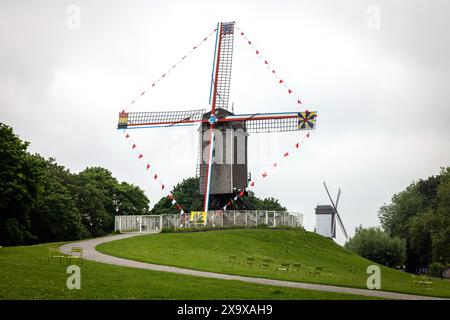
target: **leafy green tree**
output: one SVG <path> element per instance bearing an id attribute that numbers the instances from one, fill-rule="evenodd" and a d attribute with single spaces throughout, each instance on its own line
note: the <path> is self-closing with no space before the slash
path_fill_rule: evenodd
<path id="1" fill-rule="evenodd" d="M 82 223 L 89 232 L 92 237 L 103 236 L 112 230 L 111 226 L 113 225 L 113 216 L 107 212 L 104 206 L 106 201 L 103 192 L 96 187 L 91 181 L 83 181 L 83 183 L 73 187 L 73 196 L 77 207 L 80 213 Z"/>
<path id="2" fill-rule="evenodd" d="M 36 200 L 36 196 L 38 192 L 40 175 L 39 171 L 27 152 L 28 143 L 22 141 L 14 133 L 12 128 L 0 122 L 0 226 L 0 245 L 8 245 L 23 244 L 31 240 L 35 239 L 30 230 L 31 226 L 30 221 L 30 212 L 34 205 Z"/>
<path id="3" fill-rule="evenodd" d="M 286 211 L 286 208 L 281 205 L 278 200 L 272 197 L 261 199 L 255 196 L 254 192 L 250 191 L 249 191 L 247 197 L 246 195 L 245 199 L 252 209 L 257 210 L 281 211 Z"/>
<path id="4" fill-rule="evenodd" d="M 79 180 L 83 183 L 89 183 L 103 194 L 103 206 L 106 211 L 112 215 L 114 215 L 117 211 L 117 204 L 116 197 L 118 190 L 118 183 L 117 179 L 113 177 L 111 172 L 105 168 L 97 167 L 89 167 L 82 171 L 78 175 Z"/>
<path id="5" fill-rule="evenodd" d="M 419 180 L 413 183 L 403 191 L 393 196 L 391 203 L 380 208 L 379 213 L 379 217 L 384 230 L 392 237 L 397 236 L 406 241 L 407 263 L 407 269 L 414 272 L 417 267 L 429 265 L 432 262 L 440 262 L 442 263 L 450 261 L 449 242 L 450 244 L 450 181 L 450 168 L 442 168 L 439 175 L 430 177 L 424 180 Z"/>
<path id="6" fill-rule="evenodd" d="M 78 174 L 73 174 L 51 158 L 47 160 L 38 155 L 30 155 L 27 151 L 28 143 L 20 140 L 9 126 L 0 124 L 0 197 L 0 245 L 10 245 L 25 244 L 34 242 L 61 241 L 79 239 L 85 237 L 105 235 L 113 230 L 114 216 L 118 214 L 144 214 L 148 212 L 148 199 L 140 188 L 124 182 L 120 183 L 114 178 L 109 170 L 99 167 L 89 167 Z"/>
<path id="7" fill-rule="evenodd" d="M 393 267 L 404 264 L 406 258 L 405 241 L 399 238 L 400 237 L 391 238 L 379 228 L 375 227 L 365 229 L 360 226 L 356 229 L 354 237 L 349 239 L 349 241 L 345 244 L 345 248 L 356 253 L 361 256 L 373 261 L 388 266 Z"/>
<path id="8" fill-rule="evenodd" d="M 123 182 L 118 184 L 115 196 L 116 210 L 116 214 L 121 215 L 139 215 L 148 214 L 149 207 L 149 200 L 145 195 L 143 190 L 136 186 Z"/>
<path id="9" fill-rule="evenodd" d="M 434 262 L 438 262 L 444 265 L 450 263 L 450 168 L 441 172 L 441 182 L 438 188 L 437 196 L 438 204 L 435 217 L 436 220 L 435 227 L 432 231 L 431 235 L 432 243 L 432 259 Z"/>
<path id="10" fill-rule="evenodd" d="M 177 184 L 171 192 L 177 201 L 186 212 L 197 211 L 201 211 L 203 207 L 203 197 L 199 192 L 199 177 L 185 179 L 181 182 Z M 250 205 L 252 209 L 257 210 L 285 211 L 287 209 L 280 204 L 279 204 L 278 200 L 273 198 L 273 197 L 262 199 L 257 198 L 252 191 L 249 191 L 247 195 L 243 196 L 244 201 Z M 167 197 L 163 197 L 154 206 L 151 211 L 152 214 L 176 214 L 179 212 L 171 202 L 172 200 Z"/>
<path id="11" fill-rule="evenodd" d="M 70 173 L 61 166 L 58 166 L 53 159 L 46 160 L 35 154 L 36 163 L 40 163 L 40 167 L 42 175 L 39 191 L 37 195 L 35 205 L 31 211 L 31 230 L 34 236 L 36 236 L 39 242 L 62 241 L 80 239 L 88 235 L 87 231 L 81 222 L 80 213 L 70 193 L 64 184 L 64 181 L 69 181 Z"/>
<path id="12" fill-rule="evenodd" d="M 191 177 L 184 180 L 176 185 L 171 192 L 179 204 L 186 212 L 197 211 L 201 211 L 203 206 L 203 196 L 200 195 L 199 190 L 199 177 Z M 151 210 L 151 214 L 175 214 L 179 213 L 176 206 L 172 205 L 172 200 L 168 197 L 164 197 L 159 200 Z"/>

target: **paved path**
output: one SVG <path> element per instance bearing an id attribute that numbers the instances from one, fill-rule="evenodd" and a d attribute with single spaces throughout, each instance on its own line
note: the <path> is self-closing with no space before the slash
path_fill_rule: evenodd
<path id="1" fill-rule="evenodd" d="M 267 285 L 315 290 L 327 292 L 343 293 L 391 299 L 412 300 L 442 300 L 438 298 L 381 291 L 325 285 L 306 283 L 278 280 L 249 277 L 208 272 L 168 266 L 158 265 L 115 257 L 101 253 L 95 250 L 96 246 L 103 243 L 147 234 L 149 233 L 128 233 L 124 234 L 116 235 L 69 243 L 60 247 L 60 251 L 67 254 L 70 254 L 70 248 L 75 246 L 83 248 L 83 259 L 114 265 L 144 269 L 174 273 L 202 277 L 219 279 L 240 281 Z"/>

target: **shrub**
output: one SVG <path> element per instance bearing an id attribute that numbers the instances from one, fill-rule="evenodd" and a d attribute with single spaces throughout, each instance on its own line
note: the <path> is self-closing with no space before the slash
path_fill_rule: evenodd
<path id="1" fill-rule="evenodd" d="M 444 267 L 442 264 L 438 263 L 431 263 L 429 266 L 429 275 L 436 277 L 440 277 L 442 276 L 442 272 Z"/>

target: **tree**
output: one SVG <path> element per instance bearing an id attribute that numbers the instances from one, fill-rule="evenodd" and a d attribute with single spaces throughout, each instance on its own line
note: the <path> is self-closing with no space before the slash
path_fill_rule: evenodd
<path id="1" fill-rule="evenodd" d="M 82 223 L 89 232 L 91 237 L 103 236 L 112 230 L 113 220 L 112 215 L 107 212 L 104 206 L 105 201 L 105 194 L 89 181 L 84 181 L 79 185 L 74 187 L 74 197 L 76 205 L 80 213 Z"/>
<path id="2" fill-rule="evenodd" d="M 183 181 L 177 184 L 171 192 L 177 201 L 186 212 L 197 211 L 203 211 L 203 197 L 199 192 L 199 177 L 191 178 L 183 179 Z M 247 195 L 243 196 L 244 200 L 250 205 L 252 209 L 257 210 L 285 211 L 287 209 L 280 204 L 279 204 L 278 200 L 271 197 L 263 199 L 257 198 L 252 191 L 248 191 Z M 162 197 L 151 210 L 151 214 L 177 214 L 178 212 L 177 208 L 171 203 L 173 201 L 168 197 Z"/>
<path id="3" fill-rule="evenodd" d="M 35 238 L 30 231 L 30 211 L 34 205 L 39 186 L 40 173 L 35 164 L 27 152 L 28 143 L 22 141 L 14 133 L 12 128 L 0 122 L 0 226 L 0 245 L 8 245 L 23 244 Z"/>
<path id="4" fill-rule="evenodd" d="M 35 205 L 31 211 L 30 217 L 31 219 L 31 233 L 36 236 L 39 242 L 60 241 L 76 240 L 88 236 L 88 233 L 81 221 L 80 213 L 72 196 L 64 184 L 69 182 L 70 174 L 65 168 L 56 164 L 54 159 L 49 159 L 48 161 L 37 155 L 33 155 L 37 163 L 39 163 L 42 175 L 39 191 L 37 195 Z"/>
<path id="5" fill-rule="evenodd" d="M 430 177 L 424 180 L 419 180 L 413 183 L 403 191 L 393 196 L 390 204 L 382 206 L 379 211 L 379 217 L 383 228 L 390 237 L 397 236 L 406 241 L 407 263 L 407 269 L 410 271 L 415 271 L 417 267 L 423 267 L 428 265 L 433 262 L 445 263 L 450 261 L 450 229 L 450 168 L 442 168 L 439 175 Z"/>
<path id="6" fill-rule="evenodd" d="M 280 211 L 286 211 L 286 208 L 281 205 L 278 200 L 272 197 L 261 199 L 255 196 L 254 192 L 250 191 L 249 191 L 247 197 L 246 195 L 245 199 L 254 210 L 259 210 Z"/>
<path id="7" fill-rule="evenodd" d="M 116 191 L 115 200 L 117 208 L 116 209 L 116 214 L 121 215 L 139 215 L 148 214 L 148 210 L 149 200 L 145 195 L 143 190 L 136 186 L 123 182 L 116 186 L 117 190 Z"/>
<path id="8" fill-rule="evenodd" d="M 349 239 L 349 241 L 345 244 L 345 248 L 356 253 L 361 256 L 380 264 L 392 267 L 404 264 L 406 258 L 405 245 L 405 241 L 399 238 L 400 237 L 391 238 L 379 228 L 375 227 L 364 229 L 360 225 L 356 230 L 354 237 Z"/>
<path id="9" fill-rule="evenodd" d="M 27 151 L 28 143 L 21 141 L 19 137 L 14 134 L 12 128 L 0 123 L 0 196 L 0 245 L 10 245 L 25 244 L 35 242 L 62 241 L 78 239 L 85 237 L 105 235 L 114 229 L 114 216 L 118 214 L 146 214 L 148 210 L 148 199 L 140 188 L 124 182 L 120 183 L 114 178 L 109 170 L 99 167 L 89 167 L 78 174 L 73 174 L 51 158 L 47 160 L 36 154 L 31 156 Z"/>
<path id="10" fill-rule="evenodd" d="M 432 242 L 432 261 L 444 264 L 450 263 L 450 167 L 446 170 L 442 170 L 441 175 L 441 182 L 438 188 L 437 195 L 438 204 L 435 217 L 436 222 L 436 226 L 433 231 L 431 236 Z"/>
<path id="11" fill-rule="evenodd" d="M 192 177 L 190 178 L 184 179 L 174 187 L 171 193 L 174 197 L 179 205 L 187 212 L 196 211 L 202 211 L 203 203 L 203 196 L 199 192 L 199 177 Z M 151 214 L 177 214 L 178 212 L 177 207 L 171 204 L 172 200 L 168 197 L 164 197 L 159 200 L 151 210 Z"/>

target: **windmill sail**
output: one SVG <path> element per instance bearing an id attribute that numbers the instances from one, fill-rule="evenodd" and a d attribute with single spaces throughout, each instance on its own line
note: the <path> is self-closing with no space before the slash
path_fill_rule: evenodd
<path id="1" fill-rule="evenodd" d="M 348 239 L 348 235 L 346 231 L 342 221 L 338 213 L 336 211 L 337 215 L 337 219 L 341 228 L 342 232 L 343 232 L 346 239 Z"/>
<path id="2" fill-rule="evenodd" d="M 237 122 L 241 122 L 245 123 L 247 132 L 252 133 L 283 132 L 305 130 L 311 130 L 315 128 L 317 113 L 312 111 L 307 111 L 303 112 L 288 112 L 266 113 L 243 114 L 237 115 L 230 115 L 219 121 L 226 122 L 230 121 Z"/>
<path id="3" fill-rule="evenodd" d="M 206 109 L 198 109 L 200 110 L 176 111 L 148 112 L 121 112 L 119 115 L 118 129 L 125 129 L 134 127 L 137 128 L 166 127 L 186 125 L 193 125 L 197 122 L 201 122 Z"/>
<path id="4" fill-rule="evenodd" d="M 220 23 L 218 27 L 218 31 L 216 35 L 216 40 L 215 57 L 211 84 L 210 103 L 213 107 L 213 109 L 217 108 L 228 109 L 232 67 L 234 40 L 234 30 L 235 22 L 228 22 L 226 23 Z"/>
<path id="5" fill-rule="evenodd" d="M 330 194 L 326 184 L 324 181 L 323 184 L 328 196 L 333 208 L 333 210 L 331 222 L 331 232 L 332 238 L 336 238 L 336 220 L 337 220 L 344 235 L 347 240 L 348 236 L 348 235 L 346 231 L 337 209 L 337 206 L 339 202 L 341 194 L 341 189 L 339 188 L 336 200 L 336 202 L 334 202 Z"/>

